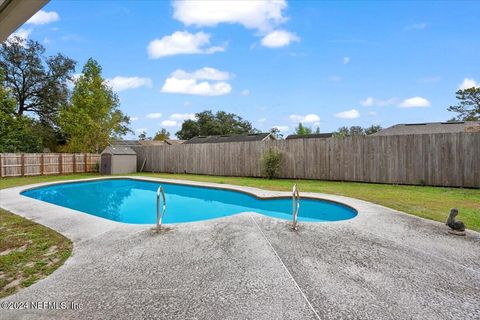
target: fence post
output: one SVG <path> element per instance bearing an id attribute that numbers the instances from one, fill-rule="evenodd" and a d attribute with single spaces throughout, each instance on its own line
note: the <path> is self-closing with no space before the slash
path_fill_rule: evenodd
<path id="1" fill-rule="evenodd" d="M 0 178 L 3 177 L 3 161 L 1 153 L 0 156 Z"/>
<path id="2" fill-rule="evenodd" d="M 73 170 L 72 168 L 73 173 L 76 173 L 76 153 L 74 153 L 73 156 Z"/>
<path id="3" fill-rule="evenodd" d="M 88 172 L 87 167 L 87 153 L 85 153 L 84 156 L 84 172 L 86 173 Z"/>
<path id="4" fill-rule="evenodd" d="M 21 155 L 21 176 L 23 177 L 25 174 L 25 155 L 23 152 Z"/>
<path id="5" fill-rule="evenodd" d="M 58 160 L 59 168 L 59 174 L 63 174 L 63 158 L 62 154 L 59 154 L 59 162 Z"/>
<path id="6" fill-rule="evenodd" d="M 40 175 L 44 175 L 44 155 L 42 152 L 40 159 Z"/>

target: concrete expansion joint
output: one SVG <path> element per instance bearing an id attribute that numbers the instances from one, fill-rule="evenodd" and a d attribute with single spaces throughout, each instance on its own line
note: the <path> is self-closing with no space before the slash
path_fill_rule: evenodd
<path id="1" fill-rule="evenodd" d="M 305 300 L 309 307 L 315 315 L 318 320 L 321 320 L 321 318 L 314 308 L 313 306 L 306 295 L 301 288 L 285 264 L 269 240 L 252 215 L 250 215 L 250 218 L 254 224 L 258 229 L 269 246 L 278 260 L 293 282 L 295 286 L 302 296 L 304 300 Z"/>

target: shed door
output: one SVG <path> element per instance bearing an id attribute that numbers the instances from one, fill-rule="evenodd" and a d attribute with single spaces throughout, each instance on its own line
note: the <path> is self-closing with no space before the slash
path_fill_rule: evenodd
<path id="1" fill-rule="evenodd" d="M 111 173 L 112 155 L 107 153 L 101 155 L 101 168 L 100 173 L 106 175 L 112 174 Z"/>

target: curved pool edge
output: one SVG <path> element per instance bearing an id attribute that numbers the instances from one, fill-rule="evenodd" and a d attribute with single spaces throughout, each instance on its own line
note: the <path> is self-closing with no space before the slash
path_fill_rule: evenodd
<path id="1" fill-rule="evenodd" d="M 31 311 L 30 317 L 60 318 L 97 317 L 105 316 L 104 300 L 108 303 L 117 298 L 123 291 L 107 289 L 118 281 L 118 274 L 112 271 L 124 269 L 126 277 L 120 277 L 121 284 L 137 284 L 138 290 L 132 291 L 138 300 L 121 309 L 122 318 L 134 317 L 140 301 L 151 301 L 152 293 L 158 296 L 154 290 L 165 292 L 165 287 L 160 285 L 152 287 L 151 277 L 138 277 L 139 273 L 152 272 L 151 265 L 159 265 L 160 248 L 167 248 L 165 253 L 177 254 L 177 246 L 186 247 L 186 260 L 195 263 L 202 261 L 204 255 L 210 256 L 217 252 L 234 255 L 232 261 L 253 269 L 260 280 L 266 278 L 274 284 L 283 283 L 276 273 L 272 272 L 272 265 L 284 271 L 283 261 L 289 262 L 286 268 L 303 268 L 312 271 L 304 276 L 312 283 L 323 283 L 321 278 L 310 278 L 317 274 L 314 264 L 329 266 L 333 272 L 343 266 L 352 264 L 335 264 L 342 259 L 324 259 L 339 243 L 353 251 L 359 251 L 362 257 L 371 258 L 375 266 L 380 253 L 385 266 L 394 266 L 407 257 L 414 257 L 406 262 L 409 268 L 419 269 L 417 281 L 423 281 L 421 270 L 433 257 L 433 263 L 439 263 L 435 256 L 452 257 L 458 248 L 464 248 L 465 253 L 460 259 L 449 262 L 442 258 L 443 263 L 451 263 L 451 272 L 458 273 L 459 264 L 478 270 L 478 244 L 480 233 L 468 232 L 466 237 L 450 237 L 445 231 L 445 224 L 424 219 L 361 200 L 331 195 L 333 199 L 348 203 L 358 209 L 359 218 L 332 223 L 308 223 L 296 233 L 291 232 L 286 223 L 269 217 L 261 216 L 255 229 L 248 213 L 219 219 L 179 224 L 170 232 L 159 235 L 153 233 L 144 226 L 124 224 L 96 217 L 89 217 L 83 213 L 24 197 L 19 194 L 22 190 L 43 184 L 34 184 L 0 190 L 0 207 L 48 226 L 71 239 L 74 244 L 74 252 L 64 265 L 47 277 L 14 295 L 0 300 L 9 302 L 22 301 L 43 301 L 46 291 L 50 300 L 81 302 L 82 308 L 78 310 L 61 310 L 46 314 L 44 310 Z M 181 270 L 192 277 L 181 280 L 188 289 L 198 285 L 198 277 L 189 268 L 190 264 L 171 260 L 154 271 Z M 237 299 L 238 273 L 219 272 L 216 283 L 226 283 L 225 288 L 234 288 L 225 296 L 232 297 L 231 304 Z M 247 252 L 258 253 L 262 259 L 244 259 L 252 255 L 236 255 L 240 250 L 227 251 L 220 245 L 213 251 L 219 240 L 210 235 L 223 232 L 227 236 L 219 239 L 231 248 L 232 238 Z M 284 243 L 294 243 L 282 249 L 280 259 L 271 251 L 272 245 L 262 237 L 263 231 L 269 239 L 277 239 L 273 243 L 276 248 Z M 192 291 L 195 296 L 201 298 L 218 291 L 218 286 L 210 286 L 202 291 Z M 15 319 L 26 314 L 13 310 L 5 314 L 6 318 Z M 220 270 L 214 258 L 212 263 L 205 263 L 205 270 Z M 280 289 L 273 292 L 283 292 L 282 296 L 289 302 L 294 293 Z M 261 269 L 265 256 L 266 251 L 272 263 Z M 192 233 L 201 234 L 201 240 L 206 242 L 198 248 L 198 238 L 192 237 Z M 345 279 L 338 277 L 332 281 L 337 281 L 339 289 L 344 287 Z M 185 307 L 181 304 L 182 309 L 171 309 L 168 315 L 180 314 Z M 124 256 L 123 251 L 113 257 L 111 253 L 117 249 L 128 247 Z M 251 315 L 251 303 L 259 301 L 255 298 L 249 301 L 246 316 Z M 358 281 L 358 272 L 349 276 L 349 281 Z M 89 232 L 83 229 L 91 223 L 98 223 Z M 361 299 L 364 295 L 362 290 L 354 293 L 356 299 Z M 300 251 L 293 239 L 304 241 Z M 99 273 L 86 272 L 86 266 L 103 273 Z M 143 261 L 147 268 L 138 268 L 138 261 Z M 291 278 L 287 278 L 287 288 L 292 287 Z M 158 314 L 158 309 L 153 307 L 151 315 Z M 318 297 L 322 297 L 322 287 L 319 285 Z M 271 310 L 267 308 L 260 314 L 267 314 Z M 206 303 L 206 318 L 210 315 Z M 328 199 L 330 195 L 316 194 Z M 104 290 L 92 290 L 92 288 L 108 288 Z M 101 257 L 113 258 L 106 262 Z M 347 262 L 354 258 L 346 255 Z M 305 288 L 309 290 L 311 284 L 307 283 Z M 227 309 L 237 314 L 239 310 Z M 387 267 L 386 275 L 392 274 Z M 384 284 L 381 277 L 379 286 Z M 370 303 L 367 299 L 359 302 Z M 92 307 L 88 304 L 96 301 Z M 165 294 L 170 297 L 170 290 Z M 76 284 L 72 291 L 72 283 Z"/>
<path id="2" fill-rule="evenodd" d="M 34 198 L 21 194 L 25 192 L 50 186 L 79 183 L 85 183 L 94 181 L 111 180 L 132 180 L 170 184 L 221 190 L 225 190 L 242 193 L 260 200 L 283 199 L 291 199 L 292 195 L 290 192 L 283 191 L 267 190 L 253 187 L 216 183 L 174 179 L 159 178 L 140 176 L 101 176 L 103 177 L 71 180 L 57 181 L 27 185 L 17 188 L 22 188 L 19 192 L 20 196 L 29 198 L 33 200 L 45 202 Z M 343 222 L 358 218 L 360 213 L 356 206 L 344 202 L 349 199 L 357 201 L 363 201 L 356 199 L 334 195 L 308 192 L 302 193 L 300 190 L 300 199 L 316 200 L 326 202 L 343 206 L 355 212 L 355 216 L 346 219 L 322 221 L 302 221 L 299 223 L 336 223 Z M 180 222 L 168 223 L 168 225 L 174 225 L 188 223 L 195 223 L 203 221 L 213 220 L 211 219 L 204 219 L 196 221 Z M 134 223 L 116 221 L 94 215 L 99 218 L 118 223 L 132 225 L 139 225 Z M 253 211 L 242 211 L 233 215 L 245 213 L 263 214 Z M 282 221 L 288 221 L 288 220 L 266 215 L 270 218 Z M 73 209 L 69 209 L 71 210 L 91 215 L 90 213 L 85 212 Z M 50 203 L 61 208 L 63 206 Z M 154 224 L 138 224 L 145 226 Z M 212 218 L 215 219 L 221 219 L 225 217 Z"/>
<path id="3" fill-rule="evenodd" d="M 144 232 L 154 225 L 146 224 L 131 224 L 109 220 L 82 212 L 31 198 L 21 195 L 21 192 L 40 187 L 66 183 L 72 183 L 111 179 L 134 179 L 157 182 L 173 183 L 204 187 L 225 189 L 247 193 L 259 198 L 291 197 L 289 192 L 273 191 L 250 187 L 245 187 L 234 185 L 192 181 L 188 180 L 169 179 L 140 176 L 117 176 L 113 177 L 102 177 L 46 182 L 8 188 L 0 190 L 0 207 L 13 213 L 36 222 L 52 229 L 69 238 L 74 244 L 83 241 L 93 239 L 109 232 Z M 347 206 L 355 210 L 357 214 L 353 219 L 334 221 L 319 224 L 325 225 L 358 224 L 368 224 L 369 216 L 375 215 L 379 208 L 375 204 L 352 198 L 327 194 L 313 193 L 303 193 L 304 196 L 314 199 L 330 201 Z M 217 220 L 230 219 L 234 220 L 244 215 L 265 216 L 254 212 L 245 212 L 221 218 L 192 222 L 168 224 L 175 228 L 195 228 L 195 225 L 214 224 Z M 291 222 L 271 217 L 266 217 L 286 225 Z M 300 222 L 304 225 L 318 225 L 318 222 Z M 67 261 L 71 260 L 75 253 L 75 246 L 72 255 Z"/>
<path id="4" fill-rule="evenodd" d="M 71 261 L 75 253 L 75 243 L 86 240 L 91 240 L 109 232 L 144 232 L 150 229 L 151 224 L 129 224 L 110 220 L 27 197 L 19 193 L 34 188 L 58 184 L 107 179 L 137 179 L 149 181 L 174 183 L 206 187 L 220 188 L 249 193 L 259 198 L 272 197 L 290 197 L 290 192 L 272 191 L 250 187 L 245 187 L 233 185 L 182 180 L 136 176 L 115 176 L 47 182 L 8 188 L 0 190 L 0 207 L 13 213 L 31 220 L 55 230 L 74 242 L 73 256 L 66 261 Z M 385 225 L 386 221 L 418 221 L 424 225 L 428 225 L 438 229 L 443 236 L 444 223 L 426 219 L 363 200 L 343 196 L 319 193 L 303 192 L 302 196 L 315 199 L 335 202 L 353 208 L 358 213 L 355 217 L 347 220 L 331 221 L 327 223 L 309 222 L 301 222 L 301 224 L 315 229 L 320 228 L 334 228 L 338 226 L 349 225 L 353 227 L 368 230 L 377 230 L 381 225 L 383 232 L 388 232 L 389 236 L 398 233 L 401 228 L 395 222 Z M 219 220 L 230 219 L 234 221 L 244 215 L 252 215 L 265 217 L 286 225 L 291 222 L 253 212 L 244 212 L 238 214 L 221 218 L 192 222 L 168 224 L 175 228 L 194 229 L 198 226 L 214 224 Z M 468 229 L 467 238 L 471 237 L 480 239 L 480 233 Z"/>

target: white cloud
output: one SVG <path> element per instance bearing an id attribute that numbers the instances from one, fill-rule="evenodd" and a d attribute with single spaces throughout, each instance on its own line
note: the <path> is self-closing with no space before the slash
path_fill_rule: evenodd
<path id="1" fill-rule="evenodd" d="M 335 117 L 345 119 L 354 119 L 360 117 L 360 115 L 359 111 L 355 109 L 350 109 L 352 110 L 349 110 L 337 113 L 336 115 L 335 113 Z"/>
<path id="2" fill-rule="evenodd" d="M 210 96 L 214 96 L 223 95 L 227 94 L 231 92 L 231 85 L 225 82 L 212 83 L 205 81 L 199 82 L 194 79 L 179 79 L 172 77 L 166 79 L 161 91 L 165 93 L 176 93 L 197 95 Z"/>
<path id="3" fill-rule="evenodd" d="M 167 127 L 174 127 L 178 125 L 179 123 L 177 121 L 173 120 L 165 120 L 161 122 L 161 125 Z"/>
<path id="4" fill-rule="evenodd" d="M 160 123 L 161 126 L 168 127 L 173 127 L 181 125 L 185 120 L 195 120 L 196 118 L 194 113 L 183 113 L 185 114 L 178 113 L 174 113 L 169 116 L 169 119 L 165 120 Z"/>
<path id="5" fill-rule="evenodd" d="M 139 117 L 134 116 L 129 118 L 131 119 L 129 120 L 134 121 L 138 121 L 139 119 Z"/>
<path id="6" fill-rule="evenodd" d="M 147 48 L 147 51 L 150 58 L 155 59 L 168 56 L 183 54 L 210 54 L 226 50 L 224 46 L 210 46 L 210 34 L 199 32 L 193 34 L 186 31 L 177 31 L 172 34 L 159 39 L 155 39 L 150 42 Z"/>
<path id="7" fill-rule="evenodd" d="M 150 113 L 146 115 L 146 118 L 149 119 L 157 119 L 162 117 L 162 114 L 160 113 Z"/>
<path id="8" fill-rule="evenodd" d="M 288 126 L 277 125 L 273 127 L 275 128 L 282 132 L 288 131 L 290 129 L 289 126 Z"/>
<path id="9" fill-rule="evenodd" d="M 147 130 L 147 128 L 138 128 L 134 130 L 136 131 L 134 132 L 139 133 L 146 132 Z"/>
<path id="10" fill-rule="evenodd" d="M 207 80 L 222 81 L 229 80 L 232 76 L 230 73 L 213 68 L 208 67 L 204 67 L 191 73 L 189 73 L 183 70 L 179 69 L 173 72 L 171 75 L 178 79 L 188 79 Z"/>
<path id="11" fill-rule="evenodd" d="M 187 26 L 193 25 L 199 27 L 212 27 L 222 23 L 243 25 L 245 28 L 258 30 L 258 35 L 263 35 L 262 45 L 272 48 L 276 48 L 288 45 L 293 41 L 300 41 L 299 37 L 294 34 L 287 31 L 281 30 L 273 31 L 280 25 L 289 19 L 283 14 L 287 7 L 287 0 L 270 0 L 258 1 L 252 0 L 248 1 L 228 0 L 219 1 L 211 0 L 205 0 L 203 1 L 173 1 L 173 8 L 174 10 L 173 17 Z"/>
<path id="12" fill-rule="evenodd" d="M 74 88 L 76 81 L 78 81 L 82 75 L 81 73 L 76 73 L 71 76 L 71 80 L 67 80 L 67 84 L 69 88 Z"/>
<path id="13" fill-rule="evenodd" d="M 343 64 L 347 64 L 350 63 L 351 60 L 350 57 L 343 57 L 342 62 Z"/>
<path id="14" fill-rule="evenodd" d="M 250 91 L 247 89 L 246 89 L 242 91 L 241 94 L 241 95 L 246 96 L 250 95 Z"/>
<path id="15" fill-rule="evenodd" d="M 215 26 L 221 23 L 240 24 L 249 29 L 256 29 L 265 32 L 271 31 L 276 26 L 288 20 L 283 14 L 283 10 L 287 9 L 287 2 L 283 0 L 249 1 L 239 1 L 235 0 L 219 1 L 209 0 L 211 1 L 174 1 L 173 6 L 174 12 L 173 17 L 188 26 L 192 25 L 199 26 Z"/>
<path id="16" fill-rule="evenodd" d="M 360 101 L 360 103 L 361 105 L 366 107 L 375 106 L 387 106 L 395 104 L 398 102 L 396 98 L 391 98 L 383 100 L 381 99 L 377 99 L 373 97 L 368 97 L 364 100 Z"/>
<path id="17" fill-rule="evenodd" d="M 403 100 L 399 105 L 400 107 L 405 108 L 410 108 L 425 107 L 429 107 L 431 104 L 428 100 L 422 97 L 414 97 Z"/>
<path id="18" fill-rule="evenodd" d="M 315 123 L 320 121 L 320 117 L 318 115 L 314 114 L 308 114 L 304 116 L 296 114 L 293 114 L 289 116 L 290 120 L 294 122 L 307 123 Z"/>
<path id="19" fill-rule="evenodd" d="M 80 77 L 84 74 L 80 73 L 76 73 L 72 75 L 73 82 L 75 82 L 80 79 Z"/>
<path id="20" fill-rule="evenodd" d="M 400 101 L 396 98 L 383 99 L 379 99 L 372 97 L 368 97 L 365 99 L 360 101 L 360 104 L 365 107 L 380 106 L 380 107 L 393 105 L 398 104 L 399 107 L 406 108 L 425 107 L 429 107 L 430 103 L 427 99 L 420 97 L 413 97 Z"/>
<path id="21" fill-rule="evenodd" d="M 375 100 L 377 100 L 372 97 L 368 97 L 364 100 L 361 100 L 360 103 L 362 106 L 371 106 L 375 105 Z"/>
<path id="22" fill-rule="evenodd" d="M 426 28 L 427 26 L 427 24 L 425 23 L 414 23 L 416 24 L 412 24 L 405 27 L 405 30 L 422 30 Z"/>
<path id="23" fill-rule="evenodd" d="M 262 123 L 266 121 L 268 119 L 264 118 L 261 118 L 257 120 L 257 122 Z"/>
<path id="24" fill-rule="evenodd" d="M 175 114 L 171 114 L 169 118 L 172 120 L 177 120 L 181 121 L 188 120 L 195 120 L 196 118 L 194 113 L 187 113 L 183 114 L 177 113 L 173 113 Z"/>
<path id="25" fill-rule="evenodd" d="M 60 20 L 60 18 L 57 12 L 53 11 L 48 12 L 43 10 L 40 10 L 27 21 L 26 24 L 41 25 L 46 24 Z"/>
<path id="26" fill-rule="evenodd" d="M 19 28 L 21 29 L 19 29 L 8 37 L 7 41 L 12 41 L 14 37 L 17 37 L 23 40 L 27 39 L 33 30 L 31 29 Z"/>
<path id="27" fill-rule="evenodd" d="M 160 91 L 166 93 L 175 93 L 208 96 L 215 96 L 224 95 L 230 93 L 232 89 L 231 85 L 223 80 L 231 79 L 231 75 L 227 72 L 222 71 L 212 68 L 205 67 L 190 73 L 180 69 L 175 71 L 166 80 Z M 209 81 L 201 81 L 203 80 L 211 80 Z"/>
<path id="28" fill-rule="evenodd" d="M 261 44 L 266 47 L 273 48 L 277 48 L 287 46 L 292 42 L 299 42 L 300 38 L 295 34 L 284 30 L 276 30 L 269 33 L 261 39 Z"/>
<path id="29" fill-rule="evenodd" d="M 138 88 L 143 86 L 151 88 L 152 86 L 152 80 L 148 78 L 136 77 L 127 77 L 117 76 L 112 79 L 107 79 L 106 82 L 109 86 L 111 86 L 114 91 L 121 91 Z"/>
<path id="30" fill-rule="evenodd" d="M 480 83 L 478 83 L 472 78 L 465 78 L 462 82 L 458 87 L 459 90 L 462 90 L 474 87 L 480 87 Z"/>
<path id="31" fill-rule="evenodd" d="M 377 112 L 373 111 L 369 111 L 368 114 L 370 116 L 376 116 L 377 114 Z"/>

